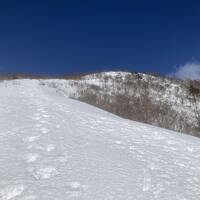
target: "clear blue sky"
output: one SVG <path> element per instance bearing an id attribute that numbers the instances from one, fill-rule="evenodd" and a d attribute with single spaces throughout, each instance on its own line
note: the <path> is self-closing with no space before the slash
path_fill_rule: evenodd
<path id="1" fill-rule="evenodd" d="M 193 59 L 200 60 L 200 1 L 155 0 L 109 1 L 82 0 L 78 1 L 74 0 L 38 0 L 0 0 L 0 72 L 29 72 L 41 74 L 57 75 L 71 73 L 94 71 L 117 70 L 126 70 L 142 72 L 153 72 L 161 74 L 167 74 L 173 70 L 173 66 L 182 64 Z"/>

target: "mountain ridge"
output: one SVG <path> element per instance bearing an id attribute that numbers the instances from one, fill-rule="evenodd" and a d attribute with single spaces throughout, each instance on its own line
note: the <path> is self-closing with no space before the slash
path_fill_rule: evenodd
<path id="1" fill-rule="evenodd" d="M 200 82 L 198 81 L 180 80 L 178 79 L 133 72 L 115 71 L 108 72 L 104 72 L 82 75 L 72 75 L 58 78 L 38 77 L 41 85 L 54 88 L 59 92 L 64 94 L 69 97 L 85 102 L 118 115 L 125 118 L 154 125 L 165 128 L 197 136 L 200 137 Z M 17 79 L 24 78 L 19 76 Z"/>
<path id="2" fill-rule="evenodd" d="M 177 131 L 199 136 L 200 132 L 200 81 L 179 80 L 172 78 L 163 77 L 150 75 L 148 74 L 124 72 L 103 72 L 94 74 L 79 77 L 79 78 L 60 81 L 54 80 L 47 80 L 41 81 L 41 84 L 47 85 L 54 88 L 68 96 L 96 106 L 118 115 L 122 117 L 159 126 L 160 127 L 171 129 Z"/>

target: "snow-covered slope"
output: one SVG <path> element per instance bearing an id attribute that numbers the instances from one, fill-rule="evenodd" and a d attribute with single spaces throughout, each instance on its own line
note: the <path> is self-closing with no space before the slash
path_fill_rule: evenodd
<path id="1" fill-rule="evenodd" d="M 193 137 L 179 134 L 163 129 L 144 124 L 126 120 L 86 104 L 66 98 L 52 89 L 43 87 L 35 80 L 19 80 L 0 83 L 0 200 L 65 200 L 69 199 L 92 200 L 152 200 L 156 199 L 163 200 L 198 200 L 200 196 L 200 139 Z"/>
<path id="2" fill-rule="evenodd" d="M 96 106 L 125 118 L 134 120 L 177 131 L 186 133 L 200 137 L 200 82 L 190 81 L 184 81 L 161 77 L 138 73 L 122 72 L 103 72 L 101 73 L 91 74 L 86 76 L 72 77 L 67 80 L 41 80 L 42 85 L 54 88 L 68 96 Z"/>

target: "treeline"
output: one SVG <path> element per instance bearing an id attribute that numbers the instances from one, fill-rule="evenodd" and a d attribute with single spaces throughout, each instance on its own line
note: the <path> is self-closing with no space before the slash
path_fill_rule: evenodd
<path id="1" fill-rule="evenodd" d="M 79 100 L 83 101 L 123 117 L 129 119 L 150 124 L 169 129 L 187 133 L 197 136 L 200 136 L 200 88 L 200 81 L 184 81 L 148 75 L 143 76 L 142 74 L 133 73 L 127 75 L 124 77 L 119 76 L 114 78 L 110 76 L 104 76 L 101 74 L 97 74 L 96 78 L 101 81 L 101 86 L 93 84 L 79 84 L 78 88 Z M 175 100 L 171 100 L 173 97 Z"/>
<path id="2" fill-rule="evenodd" d="M 26 74 L 22 74 L 18 73 L 20 74 L 0 74 L 0 80 L 9 80 L 24 79 L 48 79 L 51 77 L 44 75 L 40 75 Z"/>

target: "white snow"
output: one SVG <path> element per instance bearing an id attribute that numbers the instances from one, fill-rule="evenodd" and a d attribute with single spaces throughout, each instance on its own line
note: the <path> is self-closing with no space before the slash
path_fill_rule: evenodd
<path id="1" fill-rule="evenodd" d="M 7 81 L 0 83 L 0 200 L 65 200 L 69 199 L 92 200 L 175 200 L 199 200 L 200 196 L 200 139 L 144 124 L 126 120 L 86 104 L 69 99 L 54 90 L 41 86 L 38 80 L 21 80 L 17 81 Z"/>
<path id="2" fill-rule="evenodd" d="M 59 93 L 64 95 L 67 97 L 71 97 L 77 99 L 82 96 L 80 94 L 87 90 L 89 86 L 95 86 L 100 89 L 97 91 L 103 95 L 123 94 L 124 96 L 125 93 L 130 96 L 139 97 L 141 96 L 140 88 L 139 84 L 136 88 L 132 87 L 129 91 L 125 90 L 122 83 L 126 79 L 126 75 L 127 76 L 132 74 L 129 72 L 120 72 L 111 71 L 109 72 L 104 72 L 91 74 L 83 76 L 79 79 L 69 80 L 51 79 L 45 80 L 40 80 L 40 84 L 46 86 L 53 88 Z M 158 104 L 162 103 L 170 106 L 172 110 L 181 115 L 183 115 L 187 122 L 191 127 L 198 126 L 198 122 L 196 114 L 199 110 L 200 113 L 200 103 L 197 102 L 194 106 L 193 98 L 188 92 L 186 85 L 184 85 L 178 82 L 175 83 L 168 79 L 163 79 L 160 77 L 153 76 L 148 74 L 137 73 L 137 75 L 141 76 L 144 82 L 152 84 L 149 90 L 149 96 L 152 101 Z M 177 122 L 177 127 L 172 127 L 179 131 L 185 131 L 180 125 L 180 128 Z M 164 89 L 158 89 L 162 87 Z M 178 120 L 179 118 L 175 119 Z"/>

